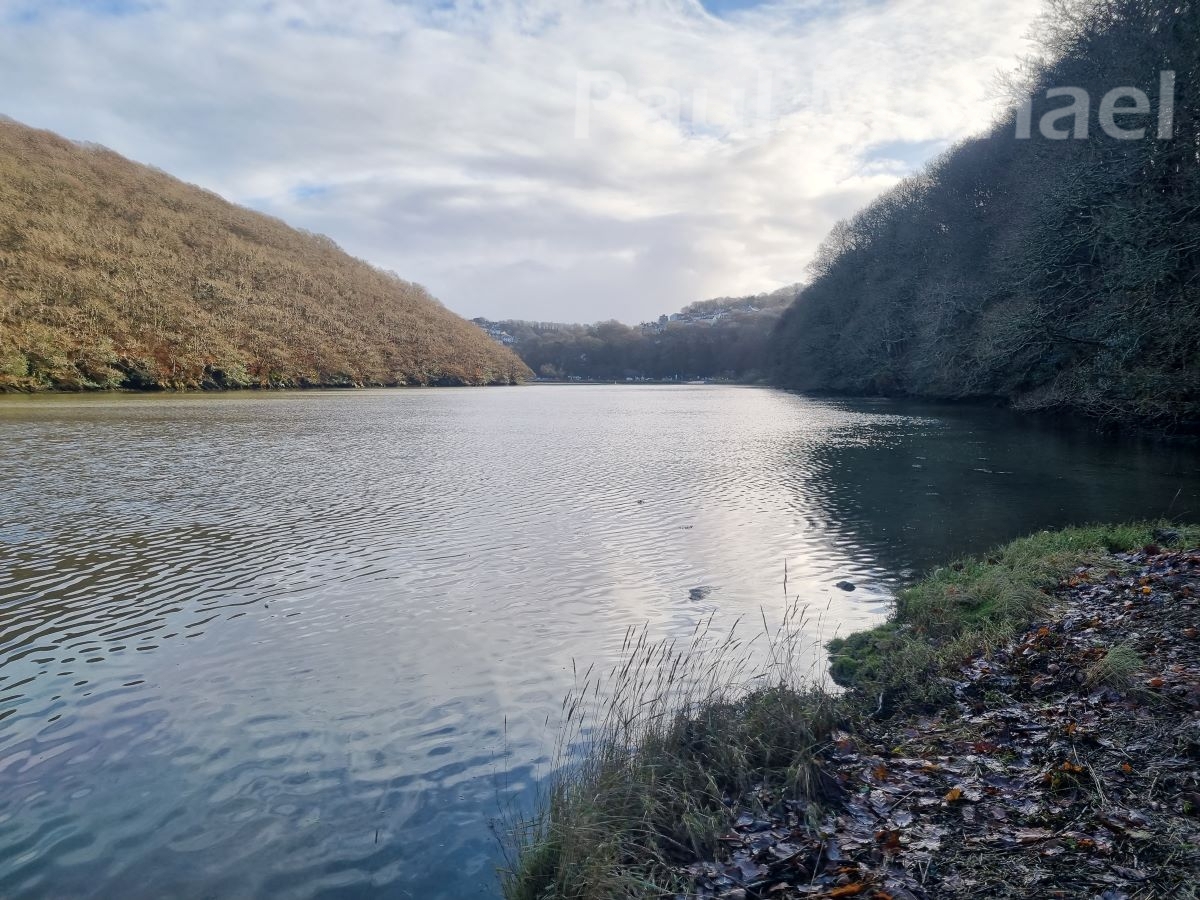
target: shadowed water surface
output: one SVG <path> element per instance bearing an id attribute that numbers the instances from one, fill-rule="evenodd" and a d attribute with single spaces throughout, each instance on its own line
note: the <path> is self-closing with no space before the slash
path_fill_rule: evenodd
<path id="1" fill-rule="evenodd" d="M 560 699 L 572 682 L 572 661 L 607 663 L 617 653 L 626 625 L 646 623 L 660 636 L 687 633 L 702 616 L 777 615 L 789 590 L 822 610 L 825 633 L 871 625 L 898 583 L 936 563 L 1034 529 L 1076 522 L 1198 512 L 1200 467 L 1194 451 L 1103 439 L 1085 429 L 1055 429 L 992 411 L 812 400 L 760 388 L 540 387 L 509 389 L 247 395 L 0 399 L 0 896 L 494 897 L 495 846 L 486 827 L 502 796 L 522 797 L 547 766 Z"/>

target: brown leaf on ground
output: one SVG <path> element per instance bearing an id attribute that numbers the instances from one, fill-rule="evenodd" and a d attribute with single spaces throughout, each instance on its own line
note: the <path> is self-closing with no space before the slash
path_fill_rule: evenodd
<path id="1" fill-rule="evenodd" d="M 722 852 L 740 876 L 765 872 L 757 887 L 722 876 L 714 863 L 684 870 L 695 875 L 694 898 L 731 898 L 734 890 L 775 899 L 867 896 L 900 900 L 1016 900 L 1034 896 L 1154 900 L 1190 895 L 1200 863 L 1200 554 L 1192 553 L 1118 554 L 1065 580 L 1054 594 L 1054 613 L 1005 646 L 968 660 L 947 679 L 955 701 L 939 711 L 897 712 L 891 720 L 868 719 L 836 734 L 819 762 L 841 789 L 841 800 L 819 813 L 801 802 L 761 789 L 733 802 L 734 829 Z M 1115 647 L 1128 648 L 1129 678 L 1089 684 L 1086 674 Z M 783 863 L 772 847 L 792 851 Z"/>

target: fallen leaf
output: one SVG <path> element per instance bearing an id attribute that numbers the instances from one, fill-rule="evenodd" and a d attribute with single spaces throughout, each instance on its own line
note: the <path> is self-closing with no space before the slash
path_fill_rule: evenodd
<path id="1" fill-rule="evenodd" d="M 945 794 L 944 799 L 947 802 L 954 802 L 960 800 L 963 794 L 962 790 L 957 787 L 952 788 Z"/>
<path id="2" fill-rule="evenodd" d="M 883 848 L 889 852 L 898 852 L 901 850 L 900 833 L 897 829 L 890 829 L 877 832 L 875 836 L 877 841 L 881 844 Z"/>
<path id="3" fill-rule="evenodd" d="M 831 890 L 829 896 L 833 898 L 854 896 L 860 894 L 866 889 L 866 885 L 860 882 L 856 882 L 836 887 Z"/>

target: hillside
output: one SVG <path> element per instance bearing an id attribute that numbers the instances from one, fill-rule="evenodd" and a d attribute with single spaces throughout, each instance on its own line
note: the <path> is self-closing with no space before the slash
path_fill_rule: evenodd
<path id="1" fill-rule="evenodd" d="M 1200 11 L 1194 1 L 1167 4 L 1158 0 L 1056 0 L 1036 29 L 1044 45 L 1019 78 L 1012 111 L 983 136 L 963 143 L 831 232 L 811 269 L 812 281 L 783 317 L 771 343 L 775 380 L 798 389 L 958 398 L 1000 398 L 1022 408 L 1080 413 L 1111 422 L 1187 431 L 1200 425 L 1200 90 Z M 1104 129 L 1104 97 L 1125 85 L 1145 92 L 1149 112 L 1134 115 L 1128 94 L 1117 108 L 1120 129 L 1146 128 L 1143 137 L 1116 137 Z M 1091 105 L 1077 122 L 1068 114 L 1046 124 L 1044 117 L 1070 105 L 1070 99 L 1047 97 L 1048 89 L 1085 90 Z M 1020 137 L 1020 98 L 1032 98 L 1029 137 Z M 1174 96 L 1174 120 L 1162 110 Z M 1164 79 L 1163 72 L 1174 72 L 1174 90 Z"/>
<path id="2" fill-rule="evenodd" d="M 796 295 L 797 285 L 767 294 L 734 298 L 725 297 L 695 302 L 678 312 L 632 327 L 613 320 L 586 325 L 511 320 L 497 322 L 478 318 L 473 321 L 499 342 L 512 347 L 525 363 L 542 378 L 588 380 L 725 378 L 751 380 L 760 378 L 768 339 L 783 310 Z"/>
<path id="3" fill-rule="evenodd" d="M 529 373 L 517 357 L 435 301 L 424 289 L 348 256 L 326 237 L 300 231 L 98 147 L 81 145 L 0 119 L 0 389 L 192 388 L 513 383 Z"/>

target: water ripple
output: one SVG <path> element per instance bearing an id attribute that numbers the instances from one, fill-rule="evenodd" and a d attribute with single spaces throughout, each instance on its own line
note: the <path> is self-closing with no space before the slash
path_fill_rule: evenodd
<path id="1" fill-rule="evenodd" d="M 721 388 L 533 387 L 509 390 L 322 393 L 209 397 L 3 398 L 0 412 L 0 893 L 5 896 L 494 897 L 495 848 L 486 825 L 506 798 L 527 798 L 546 768 L 555 735 L 548 727 L 572 678 L 572 660 L 603 663 L 617 653 L 626 625 L 648 623 L 656 635 L 685 633 L 703 616 L 774 612 L 798 594 L 826 612 L 813 622 L 814 638 L 876 622 L 897 584 L 934 562 L 1036 528 L 1070 521 L 1160 514 L 1180 487 L 1177 515 L 1196 508 L 1199 475 L 1194 457 L 1017 424 L 996 415 L 875 403 L 819 402 L 768 390 Z M 833 588 L 843 578 L 859 585 L 852 595 Z"/>

